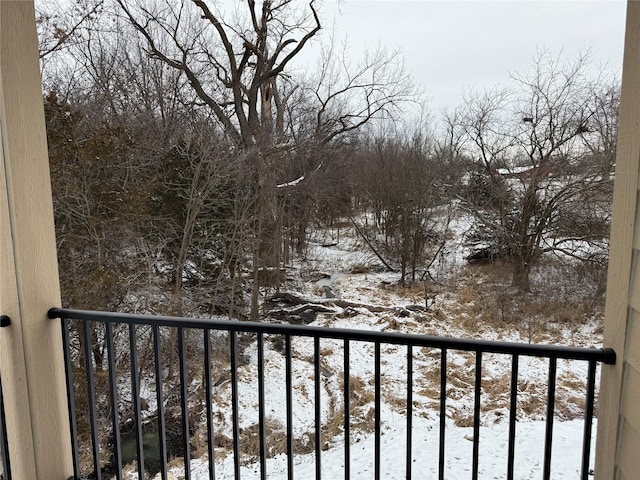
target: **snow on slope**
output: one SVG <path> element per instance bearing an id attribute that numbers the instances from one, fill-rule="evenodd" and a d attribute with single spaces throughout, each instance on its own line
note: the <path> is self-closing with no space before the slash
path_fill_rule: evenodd
<path id="1" fill-rule="evenodd" d="M 559 480 L 574 480 L 580 478 L 580 453 L 583 421 L 558 422 L 554 428 L 554 446 L 551 465 L 551 478 Z M 514 476 L 519 480 L 542 479 L 545 426 L 543 422 L 522 422 L 517 427 Z M 505 423 L 496 426 L 480 428 L 479 479 L 505 479 L 507 469 L 508 427 Z M 418 418 L 414 423 L 412 475 L 414 479 L 438 479 L 438 426 Z M 472 454 L 472 428 L 449 427 L 446 436 L 446 450 L 444 476 L 447 480 L 467 480 L 471 478 Z M 401 424 L 385 430 L 381 438 L 381 479 L 406 479 L 406 430 Z M 351 445 L 350 468 L 350 480 L 369 480 L 374 478 L 374 440 L 371 434 Z M 338 444 L 321 455 L 322 480 L 343 480 L 345 461 L 343 444 Z M 294 461 L 294 478 L 306 480 L 315 478 L 315 459 L 313 455 L 298 455 Z M 279 455 L 267 461 L 267 476 L 271 479 L 287 479 L 287 456 Z M 232 457 L 228 457 L 216 466 L 216 478 L 222 480 L 235 479 Z M 260 468 L 257 463 L 241 467 L 241 478 L 245 480 L 260 480 Z M 197 479 L 209 479 L 207 462 L 195 461 L 191 474 Z"/>
<path id="2" fill-rule="evenodd" d="M 338 244 L 322 248 L 327 242 L 326 236 L 311 243 L 304 261 L 294 265 L 299 277 L 308 281 L 297 284 L 296 289 L 311 298 L 323 291 L 315 281 L 320 274 L 330 275 L 333 291 L 340 298 L 357 302 L 391 307 L 424 302 L 423 291 L 403 291 L 390 287 L 399 280 L 395 273 L 377 273 L 377 259 L 360 244 L 357 238 L 342 231 Z M 362 308 L 343 317 L 319 314 L 313 325 L 341 328 L 392 331 L 433 335 L 525 342 L 532 339 L 531 326 L 485 325 L 472 318 L 474 300 L 469 301 L 471 312 L 460 312 L 460 294 L 444 290 L 438 293 L 435 309 L 400 318 L 391 311 L 376 315 Z M 506 478 L 510 357 L 485 353 L 483 360 L 479 478 Z M 436 479 L 438 466 L 440 352 L 434 349 L 415 349 L 413 365 L 414 384 L 412 478 Z M 516 479 L 538 478 L 542 476 L 548 366 L 545 360 L 525 357 L 520 359 L 516 459 Z M 445 479 L 471 479 L 473 382 L 476 357 L 471 353 L 450 351 L 448 361 L 447 416 Z M 584 391 L 586 364 L 559 360 L 551 478 L 578 479 L 582 444 Z M 405 347 L 382 346 L 382 478 L 393 479 L 405 478 L 406 436 L 405 399 L 407 371 Z M 351 479 L 373 479 L 374 439 L 372 431 L 373 345 L 354 341 L 351 346 L 350 375 L 352 387 Z M 309 339 L 293 338 L 292 343 L 293 399 L 293 431 L 302 451 L 313 451 L 314 404 L 313 343 Z M 281 345 L 268 339 L 265 343 L 266 411 L 270 431 L 284 432 L 286 421 L 285 363 Z M 342 416 L 342 343 L 324 339 L 321 343 L 322 370 L 321 395 L 322 423 L 326 424 Z M 246 432 L 257 424 L 257 354 L 254 344 L 245 351 L 249 361 L 239 369 L 240 427 Z M 582 324 L 551 325 L 537 337 L 544 342 L 579 346 L 600 346 L 598 319 L 589 319 Z M 339 426 L 323 436 L 322 479 L 344 478 L 344 434 Z M 294 477 L 300 479 L 315 479 L 314 454 L 295 454 Z M 215 407 L 223 421 L 217 428 L 218 434 L 231 435 L 228 395 L 220 386 Z M 287 479 L 287 458 L 272 445 L 274 454 L 267 462 L 268 478 Z M 234 478 L 233 454 L 223 449 L 216 452 L 216 479 Z M 442 263 L 444 269 L 456 273 L 463 268 L 459 245 L 453 243 Z M 242 458 L 241 478 L 248 479 L 260 478 L 260 466 L 254 455 Z M 206 458 L 192 460 L 192 479 L 209 479 Z M 172 470 L 176 478 L 183 478 L 179 465 Z M 452 227 L 463 230 L 466 225 L 453 223 Z"/>

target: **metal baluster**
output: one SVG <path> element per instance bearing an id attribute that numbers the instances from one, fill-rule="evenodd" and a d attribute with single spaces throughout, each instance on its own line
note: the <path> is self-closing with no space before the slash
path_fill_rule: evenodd
<path id="1" fill-rule="evenodd" d="M 205 395 L 207 422 L 207 443 L 209 470 L 209 476 L 210 480 L 215 480 L 215 463 L 214 440 L 212 402 L 211 366 L 210 337 L 210 330 L 206 328 L 203 332 L 204 350 L 204 367 Z"/>
<path id="2" fill-rule="evenodd" d="M 190 436 L 188 394 L 188 390 L 186 370 L 186 352 L 184 338 L 184 329 L 178 326 L 178 342 L 179 360 L 180 374 L 181 396 L 182 426 L 184 470 L 185 480 L 191 480 L 190 463 Z"/>
<path id="3" fill-rule="evenodd" d="M 153 340 L 156 388 L 156 394 L 158 418 L 159 448 L 161 475 L 163 480 L 167 480 L 167 453 L 166 432 L 165 415 L 163 393 L 163 381 L 161 345 L 160 331 L 158 325 L 153 325 Z"/>
<path id="4" fill-rule="evenodd" d="M 413 353 L 412 346 L 410 343 L 407 347 L 407 399 L 406 406 L 407 404 L 406 429 L 407 429 L 406 436 L 406 480 L 412 480 L 412 437 L 413 393 Z"/>
<path id="5" fill-rule="evenodd" d="M 375 401 L 375 446 L 374 469 L 374 474 L 375 480 L 380 480 L 381 471 L 381 463 L 380 459 L 381 455 L 381 376 L 381 353 L 380 342 L 375 342 L 374 359 L 375 364 L 374 369 Z"/>
<path id="6" fill-rule="evenodd" d="M 237 339 L 235 331 L 229 331 L 230 341 L 230 359 L 232 399 L 232 434 L 234 458 L 234 476 L 235 480 L 240 480 L 240 459 L 239 430 L 239 417 L 238 396 L 237 373 Z"/>
<path id="7" fill-rule="evenodd" d="M 140 403 L 140 393 L 139 372 L 136 335 L 136 324 L 129 324 L 129 336 L 131 363 L 132 401 L 134 408 L 134 415 L 136 439 L 136 447 L 138 466 L 138 476 L 139 480 L 144 480 L 145 475 L 144 470 L 144 455 L 143 440 L 142 423 Z"/>
<path id="8" fill-rule="evenodd" d="M 594 411 L 595 393 L 596 362 L 592 360 L 589 363 L 587 386 L 586 403 L 584 426 L 583 445 L 581 479 L 586 480 L 589 478 L 589 470 L 590 452 L 592 432 L 592 427 Z"/>
<path id="9" fill-rule="evenodd" d="M 115 351 L 113 339 L 113 326 L 109 321 L 105 325 L 107 344 L 108 366 L 110 393 L 110 398 L 112 409 L 112 422 L 114 450 L 113 453 L 117 480 L 122 480 L 123 476 L 122 469 L 122 459 L 119 410 L 118 390 L 117 383 L 117 375 L 115 363 Z"/>
<path id="10" fill-rule="evenodd" d="M 439 480 L 444 480 L 445 454 L 445 440 L 446 418 L 446 395 L 447 361 L 447 349 L 442 348 L 441 352 L 440 373 L 440 414 L 439 437 Z"/>
<path id="11" fill-rule="evenodd" d="M 543 478 L 545 480 L 550 480 L 552 445 L 555 397 L 556 377 L 556 371 L 557 359 L 553 356 L 549 361 L 549 376 L 548 380 L 549 384 L 548 389 L 547 416 L 546 421 L 545 442 L 544 455 Z"/>
<path id="12" fill-rule="evenodd" d="M 314 361 L 315 393 L 315 463 L 316 480 L 321 480 L 321 443 L 322 439 L 321 430 L 321 380 L 320 357 L 320 344 L 319 337 L 314 337 Z"/>
<path id="13" fill-rule="evenodd" d="M 264 337 L 262 333 L 258 333 L 257 345 L 258 349 L 258 390 L 259 400 L 258 404 L 259 412 L 259 428 L 260 450 L 260 477 L 262 480 L 266 480 L 267 475 L 266 462 L 267 453 L 266 448 L 265 425 L 265 400 L 264 377 Z"/>
<path id="14" fill-rule="evenodd" d="M 476 354 L 475 379 L 474 398 L 474 429 L 473 433 L 472 480 L 478 480 L 479 460 L 479 445 L 480 423 L 481 397 L 482 362 L 482 352 L 478 351 Z"/>
<path id="15" fill-rule="evenodd" d="M 96 480 L 102 480 L 99 434 L 97 423 L 96 409 L 95 382 L 93 368 L 93 357 L 91 353 L 91 337 L 89 333 L 90 329 L 90 322 L 86 320 L 82 322 L 83 329 L 84 349 L 85 368 L 87 379 L 87 391 L 89 414 L 91 433 L 93 462 L 94 468 L 94 472 Z"/>
<path id="16" fill-rule="evenodd" d="M 343 352 L 344 371 L 343 375 L 344 393 L 344 436 L 345 450 L 344 454 L 345 468 L 345 480 L 350 480 L 350 345 L 349 340 L 345 338 Z"/>
<path id="17" fill-rule="evenodd" d="M 516 424 L 517 410 L 517 383 L 518 379 L 519 357 L 516 353 L 512 357 L 512 365 L 510 391 L 510 402 L 509 425 L 509 430 L 508 439 L 509 437 L 508 451 L 507 480 L 514 480 L 514 469 L 515 447 Z"/>
<path id="18" fill-rule="evenodd" d="M 70 351 L 69 321 L 65 316 L 61 319 L 64 353 L 64 357 L 65 373 L 67 385 L 67 397 L 69 408 L 69 417 L 72 448 L 72 458 L 75 478 L 80 478 L 80 471 L 78 451 L 78 436 L 76 415 L 75 406 L 74 383 L 72 369 L 72 363 Z"/>
<path id="19" fill-rule="evenodd" d="M 291 337 L 288 335 L 285 336 L 285 353 L 286 375 L 286 427 L 287 435 L 286 439 L 287 447 L 287 462 L 288 480 L 293 480 L 294 476 L 293 467 L 294 466 L 293 459 L 294 452 L 293 445 L 293 420 L 292 389 L 291 342 Z"/>

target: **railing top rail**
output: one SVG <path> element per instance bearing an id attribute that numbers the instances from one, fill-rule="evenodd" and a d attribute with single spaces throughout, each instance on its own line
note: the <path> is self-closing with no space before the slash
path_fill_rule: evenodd
<path id="1" fill-rule="evenodd" d="M 596 361 L 608 364 L 616 364 L 616 352 L 610 348 L 588 348 L 538 344 L 529 344 L 510 342 L 467 339 L 389 332 L 336 328 L 242 321 L 132 314 L 81 310 L 61 308 L 53 308 L 48 311 L 48 317 L 52 319 L 62 318 L 113 323 L 140 324 L 153 326 L 176 327 L 199 329 L 207 329 L 287 335 L 385 343 L 456 350 L 579 360 Z"/>

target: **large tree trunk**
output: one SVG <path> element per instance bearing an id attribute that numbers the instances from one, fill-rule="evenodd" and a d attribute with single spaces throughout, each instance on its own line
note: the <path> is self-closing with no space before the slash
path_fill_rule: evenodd
<path id="1" fill-rule="evenodd" d="M 264 156 L 261 151 L 257 153 L 258 170 L 257 184 L 258 198 L 258 204 L 256 210 L 257 218 L 255 219 L 256 229 L 255 241 L 257 245 L 253 254 L 253 278 L 251 309 L 251 320 L 256 321 L 259 317 L 259 294 L 260 284 L 258 277 L 260 272 L 274 268 L 279 269 L 280 257 L 279 253 L 281 241 L 278 225 L 279 221 L 279 211 L 276 193 L 276 183 L 275 168 L 272 157 Z"/>
<path id="2" fill-rule="evenodd" d="M 520 292 L 525 293 L 530 292 L 530 279 L 531 267 L 530 263 L 522 259 L 516 259 L 513 264 L 512 269 L 512 286 L 517 288 Z"/>

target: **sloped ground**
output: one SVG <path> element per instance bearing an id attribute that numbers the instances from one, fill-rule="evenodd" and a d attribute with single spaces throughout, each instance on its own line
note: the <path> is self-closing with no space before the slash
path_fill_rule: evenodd
<path id="1" fill-rule="evenodd" d="M 588 279 L 557 259 L 547 259 L 537 271 L 534 286 L 538 290 L 527 296 L 517 295 L 509 286 L 508 268 L 502 264 L 466 265 L 457 232 L 432 271 L 432 280 L 404 288 L 398 287 L 398 274 L 384 272 L 377 258 L 347 229 L 341 230 L 339 242 L 336 231 L 324 231 L 311 241 L 305 258 L 294 264 L 294 280 L 288 288 L 320 302 L 326 285 L 339 299 L 390 308 L 384 314 L 356 308 L 316 316 L 313 325 L 341 328 L 405 332 L 415 334 L 593 347 L 601 346 L 602 299 L 599 292 Z M 493 354 L 483 355 L 480 478 L 505 478 L 511 357 Z M 471 461 L 475 356 L 471 353 L 451 351 L 448 355 L 447 400 L 447 478 L 469 478 Z M 548 363 L 542 359 L 520 358 L 518 404 L 517 478 L 537 478 L 541 473 L 548 374 Z M 437 470 L 438 417 L 440 370 L 440 351 L 433 349 L 415 349 L 413 365 L 414 470 L 419 478 L 433 478 Z M 553 468 L 552 478 L 575 478 L 580 465 L 586 367 L 576 362 L 558 362 Z M 383 478 L 405 478 L 406 392 L 406 348 L 382 346 Z M 373 478 L 373 345 L 353 341 L 350 360 L 351 402 L 352 478 Z M 341 342 L 328 340 L 321 342 L 323 449 L 323 478 L 344 478 L 343 389 L 343 355 Z M 314 478 L 313 450 L 314 412 L 313 342 L 307 339 L 292 340 L 293 401 L 296 478 Z M 286 421 L 285 363 L 281 341 L 267 338 L 264 365 L 267 381 L 266 402 L 270 478 L 286 478 L 286 445 L 284 436 Z M 257 354 L 254 344 L 244 350 L 249 361 L 239 369 L 242 479 L 260 478 L 257 460 Z M 216 389 L 217 435 L 231 439 L 230 386 L 225 383 Z M 216 450 L 216 478 L 233 478 L 233 458 L 228 443 Z M 194 478 L 208 478 L 206 457 L 192 463 Z M 175 461 L 174 475 L 181 479 L 179 461 Z M 464 222 L 452 228 L 464 229 Z"/>

